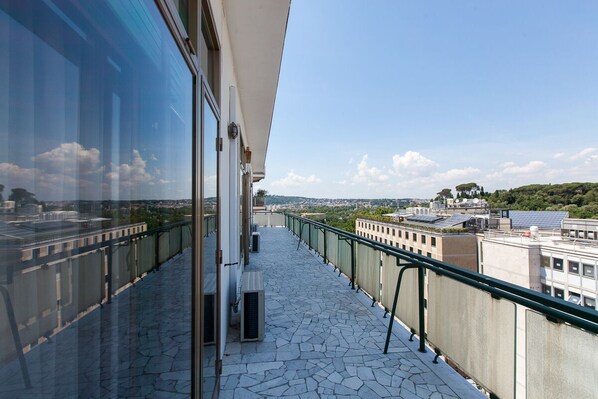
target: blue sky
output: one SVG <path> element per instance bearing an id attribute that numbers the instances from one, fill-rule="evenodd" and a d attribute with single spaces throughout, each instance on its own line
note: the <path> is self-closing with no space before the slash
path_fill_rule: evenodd
<path id="1" fill-rule="evenodd" d="M 415 1 L 297 0 L 292 3 L 266 165 L 266 180 L 256 185 L 274 194 L 340 198 L 357 197 L 431 197 L 442 188 L 474 180 L 488 191 L 533 183 L 558 183 L 570 181 L 598 181 L 598 1 L 429 1 Z"/>

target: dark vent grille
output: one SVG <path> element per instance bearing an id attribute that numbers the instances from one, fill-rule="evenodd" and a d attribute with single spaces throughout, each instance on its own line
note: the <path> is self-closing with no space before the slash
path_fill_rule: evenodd
<path id="1" fill-rule="evenodd" d="M 214 309 L 214 303 L 215 295 L 205 295 L 204 298 L 204 343 L 215 343 L 214 328 L 214 316 L 215 318 Z"/>
<path id="2" fill-rule="evenodd" d="M 249 293 L 245 293 L 243 308 L 244 306 L 244 331 L 245 339 L 257 339 L 259 335 L 259 308 L 258 304 L 259 294 L 256 292 Z"/>

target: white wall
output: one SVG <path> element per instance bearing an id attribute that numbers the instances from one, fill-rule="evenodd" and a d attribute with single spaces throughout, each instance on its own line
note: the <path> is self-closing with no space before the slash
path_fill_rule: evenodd
<path id="1" fill-rule="evenodd" d="M 244 135 L 243 111 L 241 108 L 238 95 L 233 101 L 233 105 L 229 103 L 230 86 L 237 87 L 232 53 L 227 24 L 221 0 L 210 0 L 218 37 L 220 41 L 220 96 L 219 101 L 221 114 L 220 125 L 220 135 L 223 145 L 219 163 L 220 211 L 220 234 L 223 257 L 223 264 L 221 268 L 221 302 L 222 306 L 221 323 L 221 353 L 224 353 L 229 323 L 231 316 L 231 299 L 235 298 L 235 282 L 240 279 L 241 268 L 237 266 L 223 266 L 224 264 L 239 263 L 239 194 L 237 186 L 239 179 L 238 165 L 239 137 L 233 140 L 228 137 L 228 126 L 232 120 L 241 126 L 241 135 Z"/>

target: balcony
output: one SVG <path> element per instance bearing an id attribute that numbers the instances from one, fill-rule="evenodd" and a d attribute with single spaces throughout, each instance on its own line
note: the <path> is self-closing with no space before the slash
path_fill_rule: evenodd
<path id="1" fill-rule="evenodd" d="M 245 270 L 263 270 L 266 295 L 266 334 L 263 342 L 239 342 L 239 330 L 232 329 L 224 354 L 220 398 L 250 398 L 296 396 L 303 398 L 315 398 L 331 396 L 425 398 L 467 398 L 484 397 L 474 387 L 443 362 L 433 364 L 434 352 L 419 353 L 417 341 L 409 342 L 409 332 L 398 327 L 394 329 L 388 354 L 383 354 L 389 318 L 381 307 L 372 307 L 370 298 L 350 287 L 348 279 L 303 245 L 298 245 L 297 238 L 282 228 L 261 228 L 261 252 L 252 254 L 250 267 Z"/>
<path id="2" fill-rule="evenodd" d="M 11 302 L 0 301 L 2 341 L 0 356 L 0 398 L 41 397 L 122 397 L 147 396 L 177 398 L 189 397 L 191 390 L 191 313 L 191 245 L 190 222 L 177 224 L 67 251 L 20 263 L 10 272 L 9 284 L 0 286 L 11 297 Z M 26 353 L 15 351 L 14 331 Z M 15 320 L 14 324 L 7 322 L 11 313 Z M 210 217 L 205 221 L 210 226 Z"/>
<path id="3" fill-rule="evenodd" d="M 597 390 L 596 374 L 597 313 L 444 264 L 381 244 L 303 218 L 271 214 L 253 218 L 260 225 L 287 225 L 293 234 L 283 228 L 261 228 L 261 251 L 251 255 L 251 263 L 245 270 L 263 270 L 266 293 L 266 330 L 264 342 L 239 343 L 239 330 L 231 327 L 224 352 L 220 395 L 224 398 L 246 398 L 296 396 L 304 398 L 333 396 L 427 398 L 466 398 L 485 397 L 475 385 L 498 397 L 550 397 L 572 391 L 580 398 L 591 397 Z M 112 250 L 118 260 L 119 251 L 132 251 L 140 261 L 127 273 L 148 271 L 159 264 L 159 269 L 127 284 L 122 263 L 112 262 L 110 298 L 103 297 L 53 335 L 32 337 L 33 332 L 22 330 L 22 337 L 42 341 L 24 354 L 26 374 L 17 356 L 0 367 L 0 397 L 94 397 L 117 396 L 189 397 L 190 390 L 191 323 L 190 264 L 189 237 L 181 225 L 167 231 L 142 233 Z M 72 254 L 96 262 L 93 254 L 109 247 L 101 243 Z M 62 273 L 62 267 L 24 270 L 19 273 L 39 273 L 37 285 L 49 270 Z M 60 305 L 60 321 L 74 312 Z M 417 336 L 425 329 L 427 341 L 421 342 Z M 389 333 L 389 312 L 396 315 Z M 25 374 L 30 379 L 31 388 L 25 387 Z M 394 291 L 401 275 L 400 292 Z"/>

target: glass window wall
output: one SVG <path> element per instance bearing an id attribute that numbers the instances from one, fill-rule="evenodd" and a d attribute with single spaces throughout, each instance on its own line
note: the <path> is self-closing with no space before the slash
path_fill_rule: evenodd
<path id="1" fill-rule="evenodd" d="M 189 396 L 191 380 L 192 263 L 191 258 L 193 95 L 193 77 L 154 1 L 21 0 L 0 2 L 0 294 L 0 397 L 145 397 L 154 395 L 154 390 Z"/>

